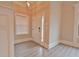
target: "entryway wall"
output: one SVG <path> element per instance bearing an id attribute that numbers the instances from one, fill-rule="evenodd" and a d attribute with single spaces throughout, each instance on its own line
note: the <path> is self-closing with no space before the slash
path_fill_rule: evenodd
<path id="1" fill-rule="evenodd" d="M 62 19 L 61 24 L 61 34 L 60 39 L 61 37 L 60 42 L 61 43 L 71 46 L 78 47 L 79 49 L 79 45 L 78 41 L 77 36 L 74 35 L 78 33 L 75 32 L 77 32 L 77 28 L 74 27 L 77 27 L 77 23 L 74 23 L 78 20 L 78 16 L 77 12 L 78 14 L 77 5 L 79 2 L 63 2 L 62 7 L 62 17 L 61 21 Z M 76 29 L 76 30 L 75 31 L 75 29 Z"/>
<path id="2" fill-rule="evenodd" d="M 63 2 L 62 7 L 62 17 L 61 30 L 61 39 L 59 40 L 64 41 L 64 40 L 68 42 L 73 42 L 73 38 L 74 28 L 74 7 L 73 2 Z"/>
<path id="3" fill-rule="evenodd" d="M 79 47 L 79 43 L 77 42 L 79 42 L 77 36 L 75 36 L 75 32 L 76 33 L 78 28 L 77 27 L 75 31 L 76 24 L 75 21 L 76 21 L 78 17 L 78 13 L 77 15 L 78 12 L 77 9 L 78 7 L 77 6 L 79 2 L 51 2 L 50 13 L 50 23 L 49 27 L 50 25 L 49 30 L 49 48 L 54 47 L 59 43 L 62 43 L 70 46 Z M 75 37 L 77 38 L 74 38 Z"/>
<path id="4" fill-rule="evenodd" d="M 12 2 L 0 2 L 0 37 L 1 35 L 0 40 L 0 50 L 1 54 L 0 52 L 0 57 L 14 56 L 14 16 L 13 18 L 14 13 L 12 7 Z"/>
<path id="5" fill-rule="evenodd" d="M 32 27 L 32 30 L 33 30 L 32 34 L 33 35 L 32 37 L 34 42 L 35 41 L 37 43 L 46 48 L 50 47 L 48 45 L 49 45 L 49 22 L 50 20 L 49 20 L 49 17 L 50 17 L 50 5 L 49 4 L 50 4 L 49 2 L 41 2 L 42 3 L 38 2 L 38 4 L 35 5 L 35 7 L 33 7 L 33 9 L 32 9 L 32 17 L 33 19 L 32 19 L 32 23 L 34 24 L 32 25 L 33 27 Z M 38 20 L 42 20 L 42 16 L 44 21 L 44 23 L 43 26 L 45 27 L 43 28 L 43 33 L 41 32 L 41 35 L 43 35 L 43 37 L 41 36 L 40 39 L 35 39 L 35 37 L 39 37 L 39 36 L 34 36 L 34 30 L 35 30 L 35 28 L 33 28 L 34 27 L 36 26 L 36 29 L 39 32 L 39 30 L 41 31 L 42 28 L 40 27 L 40 29 L 39 29 L 39 26 L 36 26 L 37 23 L 36 21 Z M 33 23 L 33 22 L 36 22 L 36 23 Z M 40 6 L 38 7 L 38 6 Z M 39 17 L 41 17 L 39 18 Z M 40 3 L 40 4 L 39 4 Z M 36 20 L 36 21 L 35 20 Z M 42 24 L 42 23 L 41 24 Z M 38 35 L 38 34 L 37 34 Z"/>

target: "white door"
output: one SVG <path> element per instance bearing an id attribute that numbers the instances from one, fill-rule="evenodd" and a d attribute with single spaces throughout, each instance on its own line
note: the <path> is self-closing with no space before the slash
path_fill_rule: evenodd
<path id="1" fill-rule="evenodd" d="M 43 41 L 43 37 L 44 25 L 44 21 L 43 16 L 35 16 L 37 17 L 33 17 L 32 24 L 32 36 L 34 41 L 39 44 L 42 45 Z"/>
<path id="2" fill-rule="evenodd" d="M 14 17 L 12 16 L 12 11 L 6 8 L 0 7 L 0 57 L 7 57 L 7 56 L 10 56 L 10 51 L 11 51 L 10 49 L 12 48 L 10 47 L 11 46 L 10 44 L 12 39 L 11 38 L 12 38 L 11 35 L 13 34 L 11 33 L 11 29 L 13 29 L 11 25 L 13 20 L 12 18 Z M 11 40 L 10 40 L 11 39 Z"/>

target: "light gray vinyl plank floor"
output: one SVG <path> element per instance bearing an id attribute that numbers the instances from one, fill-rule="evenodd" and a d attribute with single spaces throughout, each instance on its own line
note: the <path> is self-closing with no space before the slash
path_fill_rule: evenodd
<path id="1" fill-rule="evenodd" d="M 29 41 L 31 42 L 25 42 L 18 44 L 15 45 L 15 57 L 79 57 L 79 48 L 77 48 L 65 45 L 61 44 L 58 45 L 50 49 L 46 49 L 33 42 Z"/>

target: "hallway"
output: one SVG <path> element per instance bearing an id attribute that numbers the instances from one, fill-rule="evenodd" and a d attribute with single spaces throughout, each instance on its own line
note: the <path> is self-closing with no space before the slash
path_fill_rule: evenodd
<path id="1" fill-rule="evenodd" d="M 25 42 L 20 44 L 16 44 L 15 47 L 15 56 L 18 57 L 79 57 L 79 49 L 77 48 L 71 47 L 66 45 L 60 44 L 55 47 L 48 50 L 49 49 L 45 49 L 37 45 L 36 43 L 32 42 L 28 41 L 30 42 Z"/>

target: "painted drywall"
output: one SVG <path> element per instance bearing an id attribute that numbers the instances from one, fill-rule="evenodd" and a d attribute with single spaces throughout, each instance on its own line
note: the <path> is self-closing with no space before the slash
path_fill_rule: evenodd
<path id="1" fill-rule="evenodd" d="M 14 48 L 13 50 L 14 44 L 13 46 L 14 40 L 14 23 L 13 25 L 14 21 L 13 14 L 13 10 L 9 9 L 10 8 L 0 7 L 0 20 L 1 18 L 0 23 L 0 57 L 4 57 L 13 56 L 14 54 Z"/>
<path id="2" fill-rule="evenodd" d="M 49 31 L 50 31 L 49 34 L 49 48 L 52 47 L 56 46 L 59 39 L 60 33 L 60 28 L 61 16 L 61 2 L 51 2 L 51 6 L 50 9 L 51 7 L 50 16 L 50 24 L 49 28 L 50 26 Z"/>
<path id="3" fill-rule="evenodd" d="M 74 28 L 74 7 L 73 9 L 74 6 L 72 2 L 65 2 L 63 3 L 62 12 L 62 18 L 61 31 L 61 40 L 70 41 L 68 42 L 73 42 L 73 38 Z"/>

